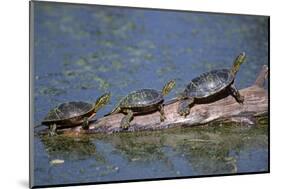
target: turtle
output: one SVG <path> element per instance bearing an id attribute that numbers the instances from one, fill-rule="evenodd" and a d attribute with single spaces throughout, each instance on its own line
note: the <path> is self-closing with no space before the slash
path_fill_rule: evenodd
<path id="1" fill-rule="evenodd" d="M 163 102 L 164 104 L 164 96 L 168 94 L 172 89 L 175 85 L 175 80 L 170 80 L 172 81 L 167 82 L 163 88 L 162 91 L 160 91 L 153 89 L 140 89 L 132 92 L 123 98 L 122 98 L 118 104 L 108 115 L 119 113 L 122 113 L 126 115 L 122 118 L 120 125 L 121 128 L 125 130 L 129 128 L 130 124 L 134 117 L 134 115 L 138 115 L 151 113 L 157 111 L 161 112 L 160 113 L 160 121 L 163 122 L 166 118 L 165 116 Z"/>
<path id="2" fill-rule="evenodd" d="M 246 57 L 245 52 L 241 52 L 236 58 L 231 68 L 229 69 L 218 69 L 214 70 L 204 73 L 197 77 L 191 80 L 191 82 L 187 84 L 184 90 L 177 98 L 179 101 L 178 110 L 178 114 L 185 117 L 190 113 L 190 108 L 195 104 L 205 103 L 212 102 L 225 97 L 229 95 L 232 95 L 238 103 L 243 104 L 244 98 L 245 97 L 241 96 L 234 83 L 236 75 L 239 70 L 241 64 L 245 61 Z"/>
<path id="3" fill-rule="evenodd" d="M 72 127 L 81 124 L 83 129 L 88 129 L 89 119 L 90 119 L 95 116 L 96 112 L 102 107 L 106 104 L 107 104 L 110 98 L 110 93 L 105 93 L 97 99 L 95 103 L 93 104 L 87 102 L 79 101 L 73 101 L 60 104 L 49 111 L 47 115 L 45 117 L 41 124 L 49 126 L 49 135 L 52 136 L 56 135 L 56 130 L 59 128 Z"/>

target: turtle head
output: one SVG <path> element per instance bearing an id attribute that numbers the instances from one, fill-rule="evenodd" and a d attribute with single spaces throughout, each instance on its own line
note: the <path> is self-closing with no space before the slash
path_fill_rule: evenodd
<path id="1" fill-rule="evenodd" d="M 234 76 L 235 76 L 237 72 L 238 72 L 241 65 L 245 60 L 246 59 L 246 55 L 245 52 L 243 52 L 239 54 L 236 58 L 230 71 L 230 73 Z"/>
<path id="2" fill-rule="evenodd" d="M 172 80 L 167 83 L 165 85 L 162 90 L 162 95 L 164 96 L 168 94 L 174 87 L 176 83 L 174 80 Z"/>
<path id="3" fill-rule="evenodd" d="M 110 93 L 106 93 L 104 94 L 97 99 L 94 105 L 95 112 L 99 111 L 98 110 L 109 102 L 111 95 Z"/>

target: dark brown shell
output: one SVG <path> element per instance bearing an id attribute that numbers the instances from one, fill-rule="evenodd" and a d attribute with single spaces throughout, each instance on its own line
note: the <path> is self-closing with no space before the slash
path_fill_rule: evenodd
<path id="1" fill-rule="evenodd" d="M 219 70 L 215 70 L 201 74 L 201 75 L 193 79 L 186 87 L 183 94 L 184 95 L 188 97 L 201 98 L 205 98 L 220 92 L 221 91 L 232 84 L 234 80 L 234 78 L 227 69 L 221 69 Z"/>
<path id="2" fill-rule="evenodd" d="M 132 92 L 122 99 L 119 105 L 119 107 L 123 108 L 140 107 L 144 107 L 160 103 L 163 99 L 163 96 L 161 92 L 153 89 L 142 89 Z"/>
<path id="3" fill-rule="evenodd" d="M 83 118 L 86 117 L 93 117 L 95 113 L 93 104 L 88 103 L 79 101 L 75 102 L 76 101 L 72 102 L 69 102 L 61 104 L 58 106 L 50 110 L 42 122 L 42 124 L 47 125 L 54 124 L 54 123 L 60 126 L 66 125 L 70 126 L 79 124 L 83 122 Z"/>

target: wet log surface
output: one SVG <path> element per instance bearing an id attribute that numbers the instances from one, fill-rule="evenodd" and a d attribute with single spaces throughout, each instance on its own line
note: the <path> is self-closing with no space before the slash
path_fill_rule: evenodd
<path id="1" fill-rule="evenodd" d="M 120 113 L 103 117 L 90 123 L 89 130 L 83 130 L 81 126 L 61 130 L 57 132 L 60 133 L 74 135 L 78 134 L 95 133 L 103 133 L 126 132 L 149 130 L 156 130 L 175 127 L 187 127 L 208 124 L 214 122 L 236 122 L 248 125 L 255 124 L 256 116 L 268 115 L 268 91 L 263 88 L 264 82 L 268 74 L 268 66 L 264 66 L 258 75 L 255 83 L 250 87 L 239 90 L 245 99 L 243 104 L 237 103 L 235 99 L 230 95 L 224 98 L 214 102 L 205 104 L 196 104 L 192 107 L 189 115 L 185 118 L 177 114 L 178 101 L 164 106 L 165 114 L 167 119 L 163 122 L 160 122 L 160 113 L 158 112 L 145 115 L 139 115 L 134 117 L 128 130 L 123 131 L 120 127 L 120 122 L 124 115 Z"/>

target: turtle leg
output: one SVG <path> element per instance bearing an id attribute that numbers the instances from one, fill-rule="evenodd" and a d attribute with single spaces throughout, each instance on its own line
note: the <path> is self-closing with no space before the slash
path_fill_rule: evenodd
<path id="1" fill-rule="evenodd" d="M 49 130 L 48 135 L 51 136 L 56 136 L 57 135 L 56 128 L 57 130 L 57 125 L 55 124 L 53 124 L 49 126 Z"/>
<path id="2" fill-rule="evenodd" d="M 191 105 L 194 101 L 194 98 L 189 98 L 181 100 L 180 100 L 178 108 L 178 114 L 185 117 L 190 113 L 190 109 Z"/>
<path id="3" fill-rule="evenodd" d="M 158 107 L 160 114 L 160 121 L 163 122 L 166 118 L 164 110 L 164 108 L 163 104 L 160 104 Z"/>
<path id="4" fill-rule="evenodd" d="M 83 120 L 82 127 L 84 130 L 88 130 L 89 128 L 89 121 L 87 117 L 86 116 Z"/>
<path id="5" fill-rule="evenodd" d="M 122 129 L 128 129 L 130 125 L 130 123 L 133 118 L 133 111 L 131 110 L 125 110 L 126 115 L 122 118 L 120 126 Z"/>
<path id="6" fill-rule="evenodd" d="M 244 97 L 241 95 L 240 94 L 238 90 L 237 89 L 233 83 L 230 87 L 230 91 L 232 96 L 235 98 L 238 103 L 243 104 L 244 100 Z"/>

